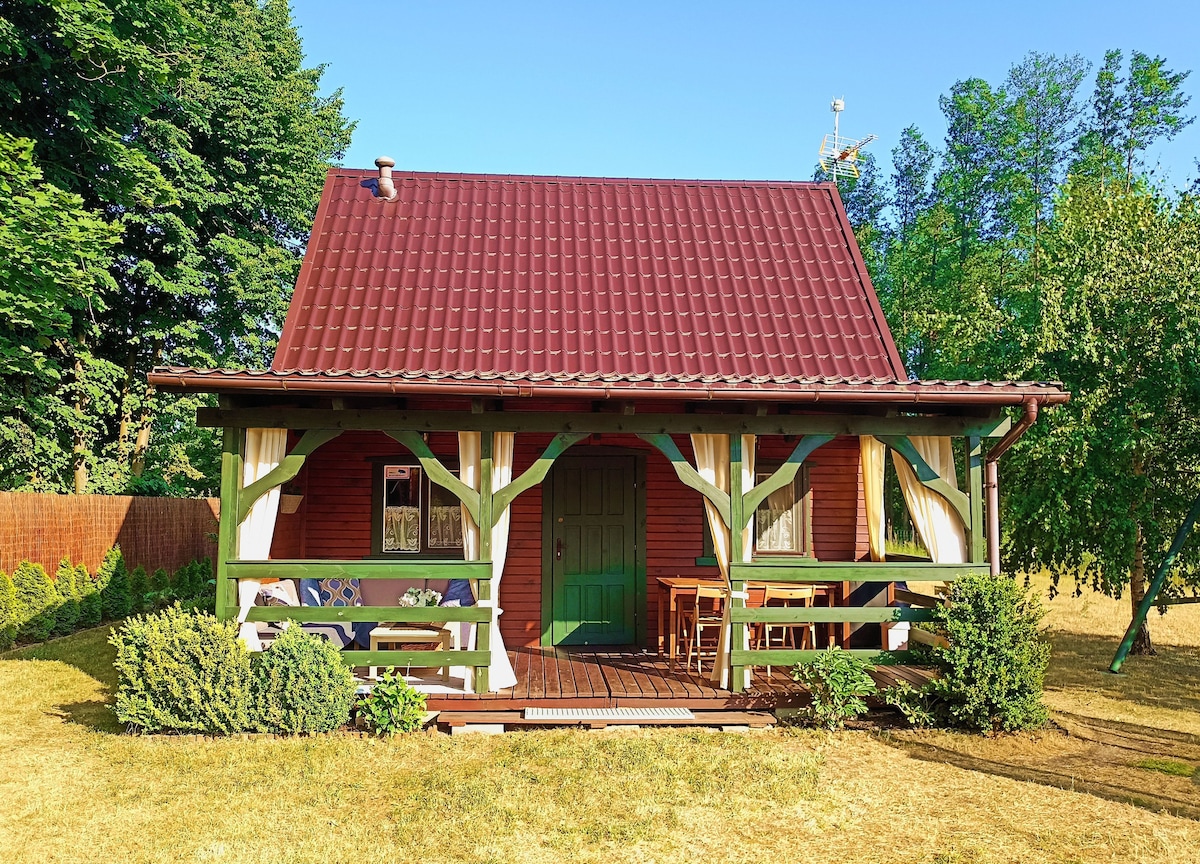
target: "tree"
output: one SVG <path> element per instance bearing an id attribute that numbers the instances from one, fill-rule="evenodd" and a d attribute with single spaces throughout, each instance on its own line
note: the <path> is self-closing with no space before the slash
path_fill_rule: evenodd
<path id="1" fill-rule="evenodd" d="M 892 193 L 890 201 L 894 211 L 899 237 L 902 242 L 907 239 L 916 222 L 918 216 L 930 204 L 929 180 L 934 158 L 933 151 L 916 126 L 909 126 L 902 131 L 900 141 L 892 151 L 892 157 L 894 169 L 891 179 Z"/>

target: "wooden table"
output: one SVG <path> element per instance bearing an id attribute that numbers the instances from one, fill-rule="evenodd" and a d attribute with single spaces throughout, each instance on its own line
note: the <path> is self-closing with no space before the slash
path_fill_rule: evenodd
<path id="1" fill-rule="evenodd" d="M 692 592 L 698 585 L 724 586 L 724 581 L 719 578 L 692 576 L 673 576 L 669 577 L 657 577 L 659 595 L 657 616 L 658 624 L 657 637 L 659 654 L 666 652 L 670 663 L 674 663 L 677 651 L 678 600 L 680 595 Z M 849 591 L 849 582 L 836 583 L 813 583 L 817 595 L 826 597 L 826 605 L 831 607 L 846 603 Z M 772 583 L 756 581 L 746 583 L 745 588 L 749 596 L 746 606 L 753 607 L 762 606 L 764 589 L 768 586 L 793 587 L 803 583 Z M 826 638 L 829 643 L 848 644 L 850 624 L 843 625 L 829 624 Z"/>
<path id="2" fill-rule="evenodd" d="M 437 643 L 442 651 L 453 650 L 453 634 L 440 623 L 431 623 L 425 626 L 418 626 L 406 624 L 383 623 L 374 628 L 370 633 L 370 651 L 380 650 L 380 644 Z M 449 681 L 449 665 L 444 665 L 440 667 L 442 681 Z M 372 665 L 369 669 L 369 677 L 373 679 L 377 677 L 377 667 Z"/>

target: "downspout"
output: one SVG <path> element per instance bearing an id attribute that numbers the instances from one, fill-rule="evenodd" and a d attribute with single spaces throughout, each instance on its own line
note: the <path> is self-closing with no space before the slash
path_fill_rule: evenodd
<path id="1" fill-rule="evenodd" d="M 1038 400 L 1031 398 L 1024 402 L 1024 411 L 1021 419 L 987 454 L 985 464 L 985 489 L 987 501 L 987 548 L 991 575 L 995 576 L 1000 574 L 998 486 L 998 460 L 1036 421 L 1038 414 Z"/>

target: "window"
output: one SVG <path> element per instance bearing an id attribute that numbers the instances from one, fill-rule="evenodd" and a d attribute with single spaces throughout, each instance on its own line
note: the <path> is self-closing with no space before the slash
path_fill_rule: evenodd
<path id="1" fill-rule="evenodd" d="M 442 487 L 430 481 L 419 465 L 381 464 L 376 466 L 375 494 L 373 503 L 372 554 L 394 557 L 405 555 L 424 555 L 462 558 L 462 507 L 457 497 Z"/>
<path id="2" fill-rule="evenodd" d="M 811 529 L 811 490 L 808 483 L 807 466 L 802 466 L 793 482 L 771 494 L 756 510 L 752 524 L 754 553 L 766 555 L 811 555 L 812 544 Z M 696 559 L 696 565 L 716 565 L 716 560 L 712 537 L 706 513 L 703 520 L 704 532 L 702 555 Z M 756 473 L 756 485 L 764 482 L 774 471 L 773 466 Z"/>

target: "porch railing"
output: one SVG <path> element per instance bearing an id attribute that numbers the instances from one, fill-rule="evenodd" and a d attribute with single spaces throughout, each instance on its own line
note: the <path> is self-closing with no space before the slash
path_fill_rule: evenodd
<path id="1" fill-rule="evenodd" d="M 235 561 L 227 563 L 225 586 L 218 596 L 225 601 L 218 604 L 220 614 L 225 617 L 238 606 L 236 579 L 273 579 L 332 578 L 420 580 L 467 579 L 475 584 L 476 605 L 467 607 L 339 606 L 255 606 L 248 610 L 246 621 L 254 622 L 340 623 L 367 622 L 414 624 L 465 622 L 483 625 L 476 628 L 476 647 L 472 650 L 343 650 L 340 657 L 350 666 L 414 666 L 423 668 L 449 665 L 474 667 L 476 692 L 486 692 L 490 659 L 490 625 L 492 618 L 492 562 L 431 560 L 409 561 L 379 560 L 293 560 Z"/>
<path id="2" fill-rule="evenodd" d="M 732 565 L 730 575 L 734 595 L 744 592 L 746 582 L 833 583 L 855 582 L 888 583 L 915 581 L 950 582 L 970 573 L 988 573 L 988 563 L 954 564 L 935 564 L 926 562 L 876 563 L 779 560 Z M 734 646 L 743 644 L 742 628 L 751 624 L 832 624 L 914 622 L 930 621 L 934 615 L 931 609 L 892 606 L 870 607 L 839 606 L 825 607 L 750 607 L 734 604 L 730 616 L 735 632 L 731 641 Z M 734 649 L 730 652 L 735 685 L 742 680 L 741 670 L 754 666 L 786 666 L 814 659 L 820 652 L 813 650 L 783 649 Z M 913 652 L 905 650 L 886 651 L 886 644 L 880 649 L 849 649 L 849 653 L 862 657 L 877 665 L 892 665 L 910 662 L 914 656 Z"/>

